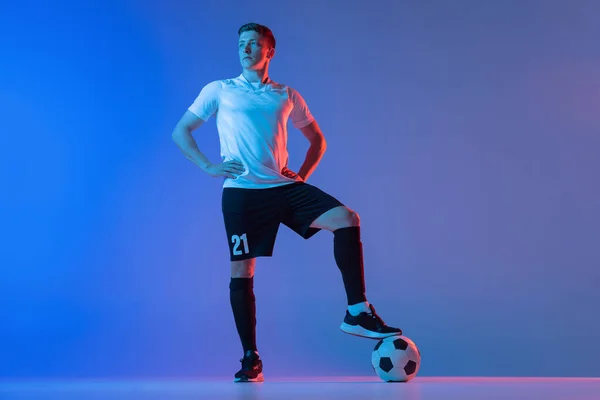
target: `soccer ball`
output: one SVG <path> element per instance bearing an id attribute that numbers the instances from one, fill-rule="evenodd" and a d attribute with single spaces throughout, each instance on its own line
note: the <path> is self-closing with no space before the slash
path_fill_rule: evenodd
<path id="1" fill-rule="evenodd" d="M 378 342 L 373 351 L 371 360 L 373 368 L 377 375 L 383 380 L 387 382 L 407 382 L 414 378 L 419 370 L 421 358 L 420 351 L 412 340 L 405 336 L 392 336 L 383 339 Z"/>

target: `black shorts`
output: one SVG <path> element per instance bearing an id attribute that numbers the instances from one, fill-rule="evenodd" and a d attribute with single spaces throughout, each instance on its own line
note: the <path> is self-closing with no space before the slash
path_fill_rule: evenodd
<path id="1" fill-rule="evenodd" d="M 260 189 L 224 188 L 222 196 L 222 209 L 229 246 L 231 262 L 258 257 L 272 257 L 276 236 L 281 222 L 307 240 L 321 229 L 309 227 L 313 221 L 328 210 L 343 205 L 340 201 L 316 187 L 304 182 L 297 182 L 272 188 Z"/>

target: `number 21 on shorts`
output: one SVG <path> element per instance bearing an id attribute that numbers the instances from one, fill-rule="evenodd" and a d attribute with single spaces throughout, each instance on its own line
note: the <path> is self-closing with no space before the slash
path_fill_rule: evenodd
<path id="1" fill-rule="evenodd" d="M 249 252 L 249 247 L 246 233 L 245 233 L 240 236 L 234 234 L 231 238 L 232 243 L 234 244 L 233 249 L 233 255 L 237 255 L 248 254 Z M 243 251 L 239 248 L 242 241 L 243 243 Z"/>

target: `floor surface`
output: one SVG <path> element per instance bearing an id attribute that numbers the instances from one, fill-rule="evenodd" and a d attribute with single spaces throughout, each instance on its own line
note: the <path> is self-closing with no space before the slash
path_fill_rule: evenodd
<path id="1" fill-rule="evenodd" d="M 93 381 L 0 381 L 0 400 L 7 400 L 132 400 L 227 399 L 256 400 L 365 399 L 430 400 L 447 399 L 466 400 L 477 399 L 487 400 L 506 399 L 561 400 L 600 400 L 600 378 L 490 378 L 418 377 L 407 383 L 386 383 L 375 377 L 306 377 L 302 378 L 271 378 L 262 383 L 234 383 L 227 379 L 203 380 L 154 380 L 132 381 L 103 380 Z"/>

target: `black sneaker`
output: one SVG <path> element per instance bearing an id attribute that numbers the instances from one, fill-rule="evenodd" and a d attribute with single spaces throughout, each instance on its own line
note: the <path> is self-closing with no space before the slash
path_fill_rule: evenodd
<path id="1" fill-rule="evenodd" d="M 393 336 L 402 335 L 402 330 L 398 328 L 390 327 L 386 325 L 376 312 L 374 307 L 370 304 L 371 313 L 363 312 L 356 316 L 351 315 L 347 310 L 346 315 L 340 329 L 344 332 L 349 334 L 372 339 L 382 339 L 386 337 Z"/>
<path id="2" fill-rule="evenodd" d="M 234 381 L 237 382 L 263 382 L 264 380 L 262 369 L 262 362 L 259 357 L 257 353 L 251 350 L 248 350 L 240 361 L 242 364 L 241 370 L 236 373 Z"/>

